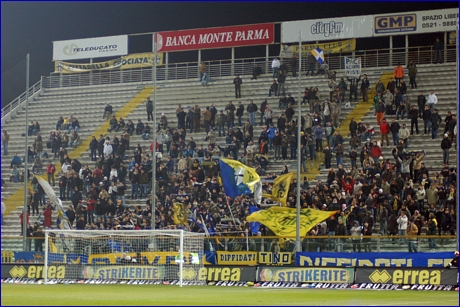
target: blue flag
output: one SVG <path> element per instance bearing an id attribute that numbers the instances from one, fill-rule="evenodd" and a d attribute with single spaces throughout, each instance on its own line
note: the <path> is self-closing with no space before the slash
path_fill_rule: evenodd
<path id="1" fill-rule="evenodd" d="M 250 225 L 251 231 L 253 234 L 257 234 L 258 230 L 259 232 L 260 222 L 251 222 Z M 249 212 L 251 215 L 254 211 L 255 212 L 262 210 L 263 209 L 251 205 L 249 208 Z"/>

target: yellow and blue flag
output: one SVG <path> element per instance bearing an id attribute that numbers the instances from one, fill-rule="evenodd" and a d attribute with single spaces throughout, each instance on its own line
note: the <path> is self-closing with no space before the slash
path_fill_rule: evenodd
<path id="1" fill-rule="evenodd" d="M 249 215 L 246 219 L 249 222 L 260 222 L 268 227 L 278 236 L 296 236 L 296 221 L 297 217 L 295 208 L 277 207 L 272 207 L 268 209 L 255 212 Z M 305 236 L 314 226 L 330 217 L 330 216 L 335 215 L 339 211 L 324 211 L 307 208 L 300 210 L 300 235 Z"/>
<path id="2" fill-rule="evenodd" d="M 224 187 L 226 196 L 235 197 L 240 195 L 249 194 L 254 194 L 256 198 L 261 197 L 261 190 L 260 177 L 256 172 L 254 168 L 251 168 L 239 162 L 239 161 L 221 158 L 220 161 L 220 167 L 223 187 Z"/>
<path id="3" fill-rule="evenodd" d="M 276 178 L 273 185 L 272 192 L 271 194 L 263 194 L 262 196 L 279 202 L 283 204 L 283 206 L 286 206 L 286 203 L 290 187 L 293 174 L 294 173 L 288 173 L 283 175 Z"/>
<path id="4" fill-rule="evenodd" d="M 318 47 L 312 50 L 311 51 L 312 55 L 316 58 L 319 64 L 321 65 L 325 62 L 324 57 L 324 55 L 323 50 Z"/>

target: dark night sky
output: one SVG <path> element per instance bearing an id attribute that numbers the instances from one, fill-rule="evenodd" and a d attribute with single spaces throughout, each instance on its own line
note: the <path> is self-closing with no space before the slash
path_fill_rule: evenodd
<path id="1" fill-rule="evenodd" d="M 458 2 L 343 2 L 339 3 L 329 2 L 318 3 L 312 2 L 183 2 L 2 2 L 2 105 L 7 104 L 25 90 L 25 57 L 28 52 L 31 56 L 30 71 L 30 85 L 36 83 L 42 75 L 48 75 L 53 70 L 52 55 L 52 41 L 138 33 L 257 23 L 349 16 L 437 9 L 458 7 Z M 144 36 L 130 39 L 129 53 L 151 51 L 151 39 Z M 195 61 L 197 55 L 188 53 L 170 55 L 170 62 Z M 229 50 L 222 55 L 230 58 Z M 364 49 L 358 43 L 358 49 Z M 431 40 L 424 45 L 431 44 Z"/>

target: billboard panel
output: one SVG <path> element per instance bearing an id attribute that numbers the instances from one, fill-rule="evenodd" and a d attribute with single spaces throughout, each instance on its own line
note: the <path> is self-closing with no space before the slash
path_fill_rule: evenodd
<path id="1" fill-rule="evenodd" d="M 392 35 L 413 34 L 437 32 L 442 32 L 455 31 L 458 19 L 459 8 L 454 8 L 450 9 L 446 9 L 426 11 L 420 11 L 388 14 L 374 15 L 374 36 Z"/>
<path id="2" fill-rule="evenodd" d="M 332 18 L 308 20 L 285 22 L 281 22 L 281 43 L 291 43 L 299 41 L 299 31 L 302 31 L 302 41 L 321 41 L 350 38 L 371 37 L 373 32 L 373 16 L 361 16 L 337 18 Z"/>
<path id="3" fill-rule="evenodd" d="M 53 41 L 53 61 L 66 60 L 86 59 L 93 58 L 119 56 L 128 54 L 128 35 L 120 35 L 118 36 L 114 36 L 80 39 L 60 41 Z"/>
<path id="4" fill-rule="evenodd" d="M 274 23 L 260 24 L 210 28 L 185 30 L 177 31 L 161 32 L 157 33 L 156 39 L 157 45 L 157 51 L 161 52 L 190 50 L 207 49 L 256 45 L 269 44 L 274 43 Z"/>

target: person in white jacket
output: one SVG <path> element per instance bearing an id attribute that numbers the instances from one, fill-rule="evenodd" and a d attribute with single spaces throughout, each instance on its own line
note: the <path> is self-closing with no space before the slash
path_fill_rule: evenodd
<path id="1" fill-rule="evenodd" d="M 423 212 L 424 210 L 424 201 L 426 197 L 426 191 L 423 186 L 423 185 L 420 184 L 417 191 L 416 192 L 416 198 L 418 202 L 418 208 L 419 212 Z"/>
<path id="2" fill-rule="evenodd" d="M 401 211 L 400 215 L 397 220 L 398 226 L 398 235 L 401 237 L 405 237 L 406 235 L 407 226 L 408 222 L 408 219 L 406 215 L 405 211 Z M 403 238 L 400 238 L 399 243 L 399 244 L 403 244 L 403 239 L 404 241 L 404 243 L 408 243 L 407 242 L 406 238 L 402 239 Z"/>
<path id="3" fill-rule="evenodd" d="M 429 95 L 428 96 L 427 104 L 432 112 L 438 101 L 437 97 L 433 90 L 431 90 Z"/>
<path id="4" fill-rule="evenodd" d="M 274 58 L 272 62 L 271 66 L 273 70 L 273 79 L 277 78 L 278 76 L 278 72 L 280 65 L 280 61 L 276 58 Z"/>
<path id="5" fill-rule="evenodd" d="M 106 141 L 104 147 L 103 152 L 105 157 L 110 156 L 112 155 L 113 149 L 113 148 L 109 141 Z"/>

